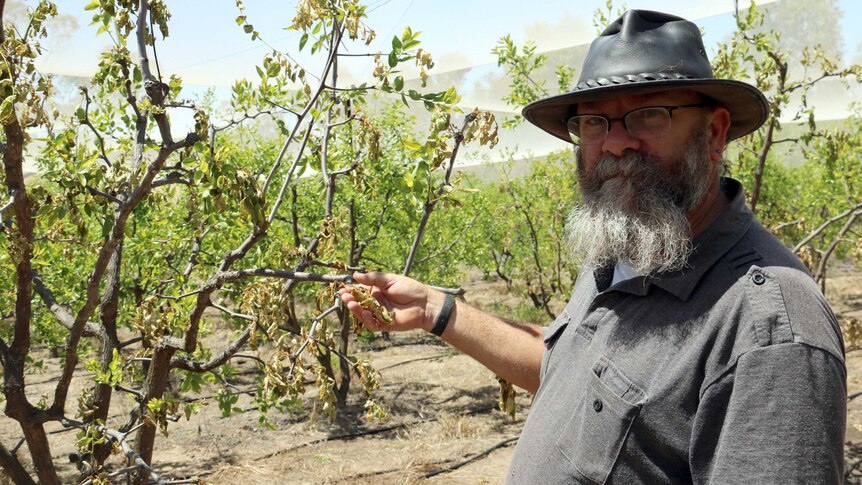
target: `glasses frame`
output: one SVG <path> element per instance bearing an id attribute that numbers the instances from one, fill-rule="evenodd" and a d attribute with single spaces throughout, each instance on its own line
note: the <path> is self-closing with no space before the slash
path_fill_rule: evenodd
<path id="1" fill-rule="evenodd" d="M 629 115 L 642 110 L 659 108 L 667 111 L 669 120 L 668 129 L 669 130 L 673 116 L 673 112 L 679 109 L 690 108 L 711 108 L 716 106 L 714 104 L 706 103 L 697 103 L 697 104 L 662 106 L 645 106 L 634 109 L 626 113 L 621 117 L 612 118 L 599 114 L 593 114 L 587 113 L 570 116 L 566 121 L 566 128 L 572 141 L 579 145 L 593 145 L 603 143 L 612 127 L 612 123 L 616 121 L 622 121 L 623 125 L 630 136 L 639 139 L 652 139 L 665 135 L 667 131 L 662 134 L 655 137 L 644 138 L 634 135 L 628 125 L 626 120 Z M 594 142 L 584 143 L 579 135 L 574 134 L 569 128 L 569 125 L 574 119 L 584 117 L 597 117 L 605 120 L 607 129 L 604 135 L 601 139 Z"/>

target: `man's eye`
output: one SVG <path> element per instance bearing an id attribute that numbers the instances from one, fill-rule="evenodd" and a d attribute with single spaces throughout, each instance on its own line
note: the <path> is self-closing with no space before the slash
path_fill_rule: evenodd
<path id="1" fill-rule="evenodd" d="M 659 117 L 663 116 L 663 110 L 660 108 L 647 108 L 638 112 L 639 116 L 643 118 L 652 118 Z"/>
<path id="2" fill-rule="evenodd" d="M 597 117 L 590 117 L 582 119 L 580 123 L 583 127 L 588 128 L 594 128 L 602 126 L 604 122 L 603 118 Z"/>

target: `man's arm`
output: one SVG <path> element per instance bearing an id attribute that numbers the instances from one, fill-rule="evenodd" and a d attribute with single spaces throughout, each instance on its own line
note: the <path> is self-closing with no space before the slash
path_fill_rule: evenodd
<path id="1" fill-rule="evenodd" d="M 444 340 L 484 365 L 498 375 L 511 383 L 531 392 L 538 390 L 540 370 L 544 347 L 540 326 L 506 322 L 494 316 L 478 310 L 462 302 L 456 302 L 447 327 L 442 335 Z M 410 278 L 398 275 L 374 272 L 366 274 L 356 273 L 354 277 L 356 281 L 371 288 L 371 293 L 382 305 L 395 312 L 394 321 L 389 324 L 378 322 L 371 312 L 362 308 L 349 291 L 343 290 L 340 295 L 350 311 L 361 318 L 366 328 L 376 331 L 398 331 L 416 329 L 430 331 L 444 301 L 444 295 Z"/>
<path id="2" fill-rule="evenodd" d="M 709 386 L 701 397 L 693 426 L 690 456 L 694 483 L 707 484 L 756 483 L 761 484 L 843 484 L 843 445 L 846 416 L 846 373 L 841 361 L 825 350 L 800 343 L 787 343 L 768 346 L 747 352 L 739 358 L 735 369 Z"/>

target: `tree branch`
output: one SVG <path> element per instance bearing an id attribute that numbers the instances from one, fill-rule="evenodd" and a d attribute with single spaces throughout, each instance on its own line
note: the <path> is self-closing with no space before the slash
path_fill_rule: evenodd
<path id="1" fill-rule="evenodd" d="M 0 442 L 0 465 L 7 472 L 14 483 L 24 485 L 36 485 L 36 483 L 22 465 L 13 452 L 11 452 Z M 2 12 L 2 0 L 0 0 L 0 12 Z"/>
<path id="2" fill-rule="evenodd" d="M 252 325 L 248 325 L 244 331 L 230 344 L 229 344 L 221 354 L 204 363 L 194 360 L 185 355 L 176 355 L 172 357 L 170 364 L 171 368 L 181 369 L 200 373 L 212 371 L 226 362 L 243 347 L 250 337 Z"/>
<path id="3" fill-rule="evenodd" d="M 832 224 L 841 220 L 851 215 L 856 211 L 862 208 L 862 203 L 858 203 L 850 208 L 846 211 L 828 220 L 798 243 L 793 249 L 793 253 L 798 253 L 805 245 L 818 236 L 827 228 Z"/>
<path id="4" fill-rule="evenodd" d="M 433 253 L 427 255 L 416 262 L 416 264 L 421 264 L 425 262 L 449 251 L 459 242 L 466 232 L 472 225 L 478 216 L 478 214 L 473 216 L 471 220 L 467 223 L 464 230 L 458 233 L 458 235 L 450 244 L 443 248 Z"/>
<path id="5" fill-rule="evenodd" d="M 96 429 L 120 445 L 123 452 L 128 459 L 136 464 L 124 470 L 126 474 L 141 469 L 146 470 L 150 478 L 154 480 L 159 484 L 164 483 L 162 479 L 141 457 L 128 442 L 126 438 L 133 430 L 126 433 L 100 425 L 95 425 Z M 64 427 L 85 430 L 88 428 L 89 424 L 83 422 L 63 417 L 58 420 Z"/>
<path id="6" fill-rule="evenodd" d="M 41 279 L 38 275 L 34 274 L 33 279 L 35 292 L 39 295 L 50 311 L 60 324 L 69 329 L 73 328 L 75 321 L 74 315 L 65 307 L 59 304 L 51 291 L 46 287 Z M 101 340 L 107 337 L 103 327 L 99 324 L 88 321 L 84 328 L 84 336 L 92 337 L 96 337 Z"/>
<path id="7" fill-rule="evenodd" d="M 317 329 L 320 323 L 324 318 L 338 309 L 341 304 L 341 300 L 337 298 L 334 304 L 312 320 L 312 324 L 308 332 L 308 336 L 302 344 L 293 355 L 290 356 L 291 364 L 287 379 L 289 381 L 293 378 L 293 374 L 299 357 L 312 340 L 316 340 L 316 335 Z"/>
<path id="8" fill-rule="evenodd" d="M 121 205 L 123 201 L 116 197 L 110 194 L 101 191 L 97 189 L 90 186 L 86 186 L 86 188 L 92 195 L 97 196 L 103 197 L 112 202 L 116 204 Z"/>
<path id="9" fill-rule="evenodd" d="M 418 249 L 431 213 L 442 194 L 442 187 L 438 194 L 438 198 L 433 199 L 426 202 L 423 216 L 417 229 L 417 233 L 412 244 L 411 248 L 404 266 L 403 275 L 408 276 L 413 266 Z M 476 116 L 476 112 L 472 112 L 465 116 L 463 124 L 461 128 L 457 133 L 455 137 L 455 143 L 452 151 L 443 183 L 443 187 L 448 186 L 450 182 L 451 173 L 461 144 L 463 140 L 463 134 L 468 124 L 474 120 Z"/>

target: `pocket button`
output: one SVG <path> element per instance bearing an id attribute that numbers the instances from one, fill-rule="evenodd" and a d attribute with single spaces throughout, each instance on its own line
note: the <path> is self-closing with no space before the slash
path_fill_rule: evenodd
<path id="1" fill-rule="evenodd" d="M 593 408 L 595 412 L 601 412 L 603 408 L 603 404 L 601 400 L 597 399 L 593 401 Z"/>

